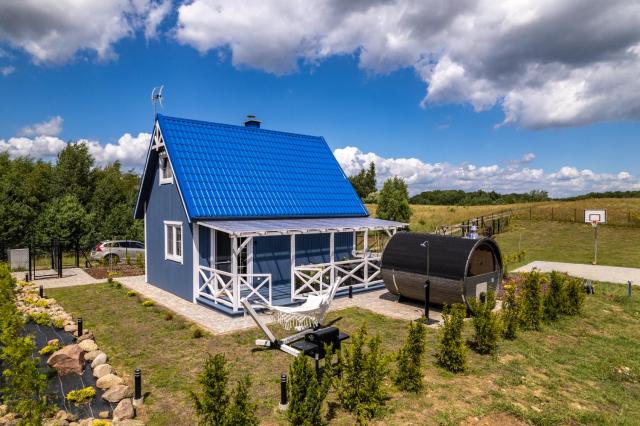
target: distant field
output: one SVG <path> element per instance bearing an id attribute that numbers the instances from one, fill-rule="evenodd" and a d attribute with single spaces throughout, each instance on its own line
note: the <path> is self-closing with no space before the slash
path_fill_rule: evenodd
<path id="1" fill-rule="evenodd" d="M 583 222 L 583 209 L 607 209 L 609 220 L 613 224 L 640 226 L 640 198 L 630 198 L 626 199 L 618 198 L 608 199 L 604 198 L 574 201 L 552 201 L 536 203 L 522 203 L 502 205 L 474 206 L 446 206 L 412 205 L 413 214 L 410 225 L 413 231 L 434 231 L 438 226 L 454 224 L 475 217 L 508 210 L 516 211 L 518 218 L 529 219 L 530 213 L 533 220 L 551 220 L 551 219 L 572 222 L 577 218 L 577 222 Z M 374 217 L 376 206 L 370 204 L 366 206 Z"/>

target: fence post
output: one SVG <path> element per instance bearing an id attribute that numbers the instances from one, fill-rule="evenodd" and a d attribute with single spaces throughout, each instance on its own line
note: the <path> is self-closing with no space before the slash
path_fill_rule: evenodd
<path id="1" fill-rule="evenodd" d="M 552 206 L 551 211 L 551 220 L 554 221 L 554 209 Z"/>
<path id="2" fill-rule="evenodd" d="M 79 261 L 80 257 L 79 250 L 79 243 L 77 239 L 75 242 L 75 267 L 78 268 L 79 268 Z"/>
<path id="3" fill-rule="evenodd" d="M 577 222 L 577 208 L 575 208 L 574 211 L 574 222 Z"/>
<path id="4" fill-rule="evenodd" d="M 63 256 L 62 245 L 61 245 L 59 240 L 57 241 L 57 245 L 58 271 L 58 277 L 61 278 L 63 277 L 63 266 L 62 264 L 63 260 Z"/>
<path id="5" fill-rule="evenodd" d="M 632 297 L 632 281 L 628 281 L 627 295 L 630 300 Z"/>
<path id="6" fill-rule="evenodd" d="M 631 210 L 628 210 L 628 224 L 631 224 Z"/>
<path id="7" fill-rule="evenodd" d="M 530 213 L 529 215 L 529 219 L 531 222 L 532 218 L 532 207 L 530 207 L 529 212 Z"/>

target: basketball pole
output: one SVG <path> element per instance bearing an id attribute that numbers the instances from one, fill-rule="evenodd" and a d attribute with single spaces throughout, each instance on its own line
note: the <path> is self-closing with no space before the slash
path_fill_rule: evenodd
<path id="1" fill-rule="evenodd" d="M 598 225 L 596 222 L 596 225 L 594 227 L 594 259 L 593 264 L 595 265 L 597 264 L 598 246 Z"/>

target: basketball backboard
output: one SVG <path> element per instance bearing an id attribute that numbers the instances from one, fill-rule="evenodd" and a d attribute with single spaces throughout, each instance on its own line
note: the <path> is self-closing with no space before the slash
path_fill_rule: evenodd
<path id="1" fill-rule="evenodd" d="M 592 224 L 596 220 L 598 224 L 602 224 L 606 223 L 606 210 L 597 210 L 593 209 L 595 210 L 584 210 L 584 222 L 586 223 L 590 223 Z"/>

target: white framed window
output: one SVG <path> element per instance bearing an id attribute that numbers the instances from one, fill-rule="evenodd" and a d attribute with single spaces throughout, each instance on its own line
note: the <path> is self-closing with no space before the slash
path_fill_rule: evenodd
<path id="1" fill-rule="evenodd" d="M 165 239 L 165 259 L 175 261 L 181 263 L 183 262 L 183 229 L 182 222 L 164 221 Z"/>
<path id="2" fill-rule="evenodd" d="M 166 151 L 164 151 L 159 154 L 159 162 L 160 176 L 159 180 L 161 185 L 166 184 L 173 184 L 173 175 L 171 167 Z"/>

